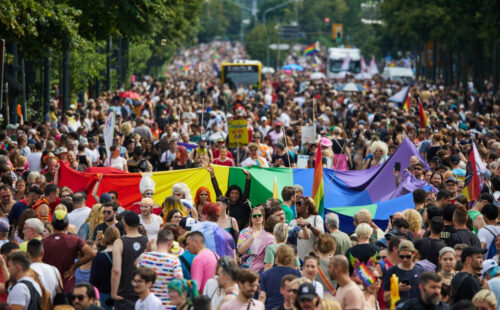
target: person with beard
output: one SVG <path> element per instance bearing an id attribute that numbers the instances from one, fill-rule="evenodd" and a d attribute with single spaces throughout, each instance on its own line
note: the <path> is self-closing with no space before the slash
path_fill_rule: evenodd
<path id="1" fill-rule="evenodd" d="M 396 308 L 398 310 L 446 310 L 449 308 L 448 305 L 440 301 L 440 297 L 441 287 L 442 283 L 440 275 L 434 272 L 424 272 L 420 277 L 420 282 L 418 286 L 420 293 L 420 298 L 412 298 L 398 304 Z"/>
<path id="2" fill-rule="evenodd" d="M 264 304 L 260 301 L 253 298 L 258 289 L 259 285 L 259 277 L 257 273 L 249 269 L 241 269 L 238 273 L 236 277 L 236 281 L 239 288 L 239 292 L 237 296 L 223 304 L 220 308 L 220 310 L 264 310 L 265 308 Z"/>
<path id="3" fill-rule="evenodd" d="M 122 223 L 116 220 L 116 214 L 118 206 L 115 202 L 108 202 L 102 206 L 103 220 L 105 221 L 95 227 L 93 235 L 92 240 L 96 240 L 99 243 L 98 248 L 100 252 L 104 247 L 100 245 L 101 240 L 102 241 L 104 233 L 108 227 L 117 227 L 122 237 L 125 233 L 124 228 Z"/>
<path id="4" fill-rule="evenodd" d="M 481 290 L 482 283 L 480 283 L 476 275 L 479 273 L 482 268 L 483 256 L 486 253 L 487 249 L 483 249 L 476 247 L 466 247 L 461 254 L 461 260 L 463 264 L 462 272 L 457 273 L 453 278 L 450 285 L 451 287 L 450 304 L 454 304 L 464 299 L 471 300 L 477 292 Z M 487 281 L 484 278 L 483 281 Z"/>

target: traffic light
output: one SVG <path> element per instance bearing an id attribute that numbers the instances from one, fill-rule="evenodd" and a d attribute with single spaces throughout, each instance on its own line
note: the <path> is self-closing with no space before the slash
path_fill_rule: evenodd
<path id="1" fill-rule="evenodd" d="M 343 24 L 332 24 L 332 39 L 338 42 L 339 43 L 341 43 L 343 38 Z"/>

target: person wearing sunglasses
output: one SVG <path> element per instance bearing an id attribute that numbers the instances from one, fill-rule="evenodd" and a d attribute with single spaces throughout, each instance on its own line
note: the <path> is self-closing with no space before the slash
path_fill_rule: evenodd
<path id="1" fill-rule="evenodd" d="M 113 202 L 109 202 L 104 204 L 103 205 L 101 211 L 103 216 L 102 217 L 102 222 L 98 225 L 97 225 L 93 231 L 93 235 L 92 240 L 96 240 L 98 243 L 98 249 L 100 250 L 104 249 L 104 246 L 100 244 L 103 238 L 104 233 L 108 227 L 114 227 L 116 226 L 119 230 L 121 235 L 124 235 L 124 231 L 123 224 L 117 221 L 116 216 L 117 208 L 117 204 Z"/>
<path id="2" fill-rule="evenodd" d="M 87 282 L 81 282 L 76 285 L 73 289 L 73 293 L 69 296 L 75 310 L 96 310 L 105 309 L 97 305 L 99 299 L 96 293 L 96 290 L 93 285 Z"/>
<path id="3" fill-rule="evenodd" d="M 386 272 L 384 274 L 383 289 L 384 287 L 384 300 L 390 301 L 391 291 L 390 284 L 391 286 L 391 277 L 394 273 L 399 279 L 399 287 L 400 297 L 402 301 L 419 297 L 419 279 L 421 274 L 425 271 L 421 266 L 414 264 L 414 261 L 416 250 L 412 242 L 408 240 L 402 240 L 398 247 L 399 263 L 391 268 Z"/>

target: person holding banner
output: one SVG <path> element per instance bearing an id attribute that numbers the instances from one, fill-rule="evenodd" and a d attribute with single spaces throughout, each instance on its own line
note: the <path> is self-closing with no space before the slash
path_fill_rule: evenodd
<path id="1" fill-rule="evenodd" d="M 110 148 L 111 155 L 110 158 L 105 161 L 104 166 L 115 168 L 123 171 L 128 172 L 127 163 L 127 162 L 124 158 L 120 156 L 120 147 L 116 145 L 112 145 Z"/>

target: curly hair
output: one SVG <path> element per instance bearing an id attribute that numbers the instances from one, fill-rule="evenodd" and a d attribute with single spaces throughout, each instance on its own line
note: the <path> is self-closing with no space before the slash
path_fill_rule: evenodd
<path id="1" fill-rule="evenodd" d="M 409 228 L 411 232 L 415 235 L 417 235 L 421 230 L 423 220 L 419 212 L 413 209 L 407 209 L 402 212 L 405 218 L 409 224 Z"/>
<path id="2" fill-rule="evenodd" d="M 381 149 L 383 154 L 382 153 L 382 157 L 387 156 L 388 152 L 388 147 L 386 143 L 382 141 L 378 140 L 371 143 L 370 147 L 370 151 L 373 155 L 377 149 Z"/>

